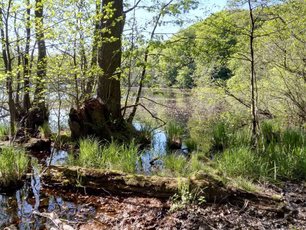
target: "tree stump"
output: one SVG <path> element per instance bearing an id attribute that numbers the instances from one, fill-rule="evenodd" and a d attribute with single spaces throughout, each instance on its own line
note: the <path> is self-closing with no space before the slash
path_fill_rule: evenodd
<path id="1" fill-rule="evenodd" d="M 72 139 L 77 140 L 83 137 L 94 136 L 100 139 L 109 141 L 113 139 L 120 141 L 126 141 L 130 139 L 137 133 L 134 128 L 125 122 L 123 118 L 113 118 L 110 112 L 105 103 L 104 103 L 99 99 L 91 98 L 93 99 L 86 100 L 80 109 L 71 108 L 69 115 L 69 126 L 71 131 L 71 135 Z"/>
<path id="2" fill-rule="evenodd" d="M 21 127 L 19 131 L 18 129 L 17 135 L 18 134 L 17 136 L 22 136 L 22 133 L 24 134 L 23 135 L 28 135 L 32 137 L 37 137 L 39 133 L 38 130 L 38 128 L 48 121 L 49 115 L 48 109 L 45 107 L 41 107 L 35 106 L 37 107 L 32 107 L 27 113 L 21 120 L 20 125 L 21 123 Z M 23 133 L 23 132 L 27 132 L 25 133 L 27 134 Z"/>

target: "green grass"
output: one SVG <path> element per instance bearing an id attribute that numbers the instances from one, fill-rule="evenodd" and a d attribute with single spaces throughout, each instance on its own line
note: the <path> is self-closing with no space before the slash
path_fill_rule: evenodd
<path id="1" fill-rule="evenodd" d="M 255 151 L 250 148 L 250 132 L 247 127 L 240 128 L 236 130 L 229 124 L 222 123 L 213 127 L 211 132 L 212 136 L 212 146 L 223 146 L 214 152 L 214 160 L 212 161 L 207 158 L 207 153 L 199 151 L 194 152 L 188 157 L 178 154 L 168 154 L 162 158 L 163 164 L 163 169 L 158 174 L 166 176 L 185 177 L 196 175 L 200 172 L 204 172 L 217 178 L 228 182 L 226 178 L 236 179 L 239 186 L 248 189 L 252 189 L 252 185 L 245 182 L 248 181 L 267 181 L 290 180 L 306 180 L 306 154 L 305 131 L 298 129 L 282 129 L 270 122 L 261 124 L 261 134 L 258 149 Z M 139 160 L 138 147 L 133 143 L 127 145 L 123 145 L 113 142 L 106 145 L 101 145 L 97 139 L 85 139 L 80 141 L 80 153 L 78 158 L 73 161 L 74 164 L 86 167 L 90 167 L 119 170 L 134 173 L 136 169 L 136 165 Z M 169 130 L 175 130 L 174 126 Z M 182 132 L 173 132 L 177 134 Z"/>
<path id="2" fill-rule="evenodd" d="M 231 149 L 226 150 L 221 154 L 217 156 L 216 163 L 218 170 L 223 173 L 223 175 L 230 177 L 242 177 L 250 179 L 262 179 L 267 177 L 268 172 L 269 168 L 266 162 L 259 156 L 252 152 L 250 148 L 244 147 L 243 148 Z"/>
<path id="3" fill-rule="evenodd" d="M 176 176 L 186 176 L 188 173 L 189 172 L 188 167 L 188 161 L 186 157 L 182 155 L 174 154 L 166 154 L 162 159 L 164 168 L 163 169 L 162 175 L 166 175 L 171 176 L 169 175 Z"/>
<path id="4" fill-rule="evenodd" d="M 4 140 L 9 133 L 9 127 L 8 126 L 4 124 L 0 124 L 0 140 Z"/>
<path id="5" fill-rule="evenodd" d="M 40 134 L 42 138 L 50 138 L 52 134 L 50 127 L 48 122 L 44 122 L 43 125 L 40 126 L 39 129 Z"/>
<path id="6" fill-rule="evenodd" d="M 192 152 L 198 150 L 198 146 L 197 141 L 192 138 L 187 138 L 184 142 L 184 143 L 186 146 L 189 152 Z"/>
<path id="7" fill-rule="evenodd" d="M 228 147 L 229 137 L 228 125 L 224 122 L 219 122 L 214 125 L 212 131 L 212 138 L 211 143 L 212 145 L 211 150 L 215 152 L 222 151 L 227 147 Z"/>
<path id="8" fill-rule="evenodd" d="M 152 134 L 154 130 L 154 126 L 155 124 L 151 121 L 153 120 L 144 120 L 138 123 L 140 125 L 138 141 L 140 143 L 146 143 L 150 142 L 152 138 Z"/>
<path id="9" fill-rule="evenodd" d="M 214 124 L 209 132 L 211 136 L 210 143 L 210 150 L 215 158 L 211 165 L 215 168 L 220 176 L 224 178 L 228 177 L 237 179 L 237 181 L 242 181 L 240 187 L 251 187 L 244 183 L 242 179 L 253 181 L 264 181 L 293 180 L 306 180 L 306 135 L 304 130 L 297 128 L 292 128 L 284 129 L 280 127 L 272 121 L 261 123 L 261 134 L 258 149 L 255 151 L 250 148 L 250 130 L 247 126 L 235 130 L 231 125 L 223 122 L 219 124 Z M 188 176 L 196 173 L 200 171 L 205 171 L 207 167 L 207 159 L 205 160 L 207 153 L 200 150 L 191 154 L 190 160 L 178 155 L 167 155 L 164 159 L 164 174 L 176 176 Z"/>
<path id="10" fill-rule="evenodd" d="M 77 165 L 85 167 L 89 167 L 114 170 L 119 170 L 125 172 L 134 173 L 136 170 L 136 164 L 139 159 L 138 148 L 133 142 L 128 145 L 123 144 L 119 144 L 115 142 L 110 142 L 112 143 L 102 145 L 97 139 L 93 138 L 86 139 L 80 140 L 80 149 L 79 156 L 75 159 L 70 159 L 70 164 Z"/>
<path id="11" fill-rule="evenodd" d="M 180 140 L 184 132 L 184 130 L 183 126 L 176 122 L 172 121 L 171 121 L 167 123 L 165 130 L 167 137 L 169 141 L 175 141 Z"/>
<path id="12" fill-rule="evenodd" d="M 236 131 L 227 149 L 217 157 L 217 164 L 219 169 L 225 174 L 232 177 L 243 176 L 241 177 L 259 180 L 306 180 L 306 155 L 305 132 L 299 129 L 289 129 L 283 130 L 269 122 L 263 122 L 261 126 L 261 133 L 259 146 L 256 152 L 251 150 L 247 141 L 249 135 L 246 134 L 245 130 Z"/>
<path id="13" fill-rule="evenodd" d="M 11 148 L 4 148 L 0 150 L 0 185 L 4 187 L 10 186 L 18 181 L 19 181 L 26 172 L 28 165 L 29 160 L 24 151 Z"/>

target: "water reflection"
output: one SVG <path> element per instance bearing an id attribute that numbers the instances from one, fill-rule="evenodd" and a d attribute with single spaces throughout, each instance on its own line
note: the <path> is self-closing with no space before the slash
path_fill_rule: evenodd
<path id="1" fill-rule="evenodd" d="M 49 228 L 52 224 L 49 220 L 33 213 L 34 210 L 40 213 L 48 213 L 55 212 L 60 218 L 74 223 L 86 221 L 89 218 L 93 217 L 95 213 L 95 207 L 78 204 L 65 200 L 61 197 L 53 195 L 44 194 L 41 189 L 41 183 L 39 175 L 39 170 L 33 166 L 33 172 L 30 178 L 21 189 L 10 195 L 0 194 L 0 229 L 5 228 L 3 227 L 13 225 L 22 230 L 31 229 L 40 229 Z"/>
<path id="2" fill-rule="evenodd" d="M 155 129 L 152 134 L 151 147 L 144 150 L 140 157 L 141 159 L 141 166 L 138 165 L 138 171 L 142 173 L 149 174 L 152 172 L 152 167 L 157 167 L 161 166 L 161 162 L 158 159 L 166 154 L 167 150 L 167 140 L 166 133 L 161 129 Z M 139 122 L 134 122 L 133 124 L 136 129 L 140 131 L 143 127 L 145 125 Z"/>
<path id="3" fill-rule="evenodd" d="M 53 149 L 51 150 L 51 154 L 50 156 L 46 158 L 46 164 L 47 166 L 52 165 L 63 165 L 67 162 L 68 158 L 68 152 L 63 150 Z"/>

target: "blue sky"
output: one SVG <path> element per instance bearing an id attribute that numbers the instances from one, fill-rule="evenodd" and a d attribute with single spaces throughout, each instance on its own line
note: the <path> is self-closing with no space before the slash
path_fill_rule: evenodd
<path id="1" fill-rule="evenodd" d="M 211 13 L 219 11 L 225 8 L 227 1 L 228 0 L 199 0 L 199 6 L 197 9 L 185 14 L 186 15 L 181 15 L 181 17 L 186 23 L 181 27 L 177 25 L 173 24 L 167 24 L 163 26 L 160 26 L 156 31 L 156 33 L 159 33 L 164 35 L 164 39 L 166 39 L 172 36 L 172 34 L 176 33 L 180 30 L 189 26 L 197 21 L 205 18 L 211 14 Z M 149 22 L 152 18 L 154 15 L 142 10 L 136 13 L 136 17 L 138 22 L 138 24 L 145 24 L 145 22 Z M 147 36 L 152 31 L 151 27 L 146 25 L 147 32 Z M 169 18 L 167 17 L 163 20 L 173 20 L 173 18 Z"/>

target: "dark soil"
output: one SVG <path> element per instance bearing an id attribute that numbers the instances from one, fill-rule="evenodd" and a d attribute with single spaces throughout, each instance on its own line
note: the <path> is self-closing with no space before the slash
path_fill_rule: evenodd
<path id="1" fill-rule="evenodd" d="M 243 203 L 239 204 L 229 201 L 221 204 L 213 203 L 206 203 L 203 205 L 191 205 L 180 210 L 172 212 L 168 211 L 171 203 L 152 198 L 129 197 L 125 198 L 115 197 L 98 197 L 90 196 L 89 200 L 91 204 L 95 204 L 97 208 L 95 217 L 91 219 L 86 223 L 78 225 L 78 229 L 177 229 L 306 229 L 306 189 L 303 184 L 299 185 L 289 183 L 284 185 L 282 189 L 272 186 L 267 186 L 267 189 L 273 189 L 274 191 L 283 193 L 285 202 L 279 207 L 273 207 L 266 205 L 253 203 L 247 200 Z"/>

